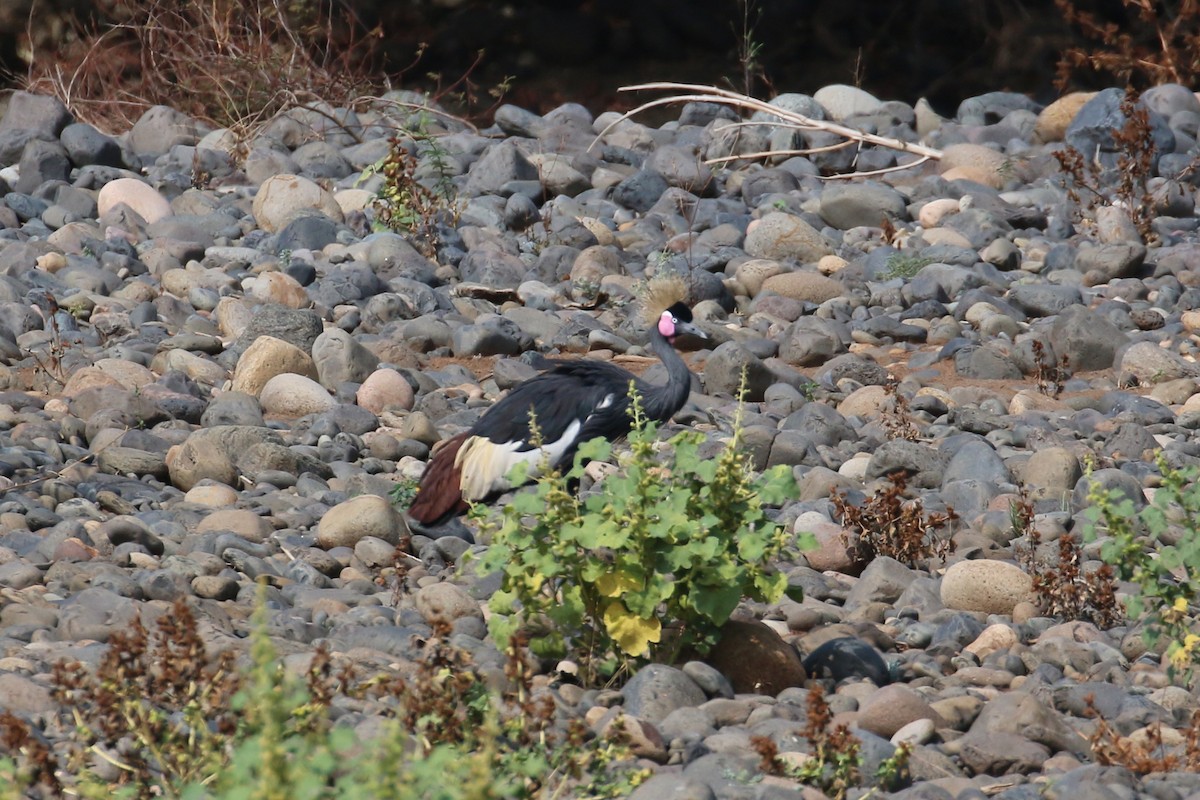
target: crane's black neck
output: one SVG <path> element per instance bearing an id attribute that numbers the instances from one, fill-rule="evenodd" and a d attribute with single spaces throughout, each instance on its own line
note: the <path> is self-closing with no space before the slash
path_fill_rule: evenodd
<path id="1" fill-rule="evenodd" d="M 642 400 L 647 417 L 660 422 L 665 422 L 684 406 L 690 393 L 692 376 L 685 362 L 669 341 L 655 328 L 651 333 L 650 342 L 652 350 L 658 355 L 668 372 L 668 379 L 665 385 L 643 388 Z"/>

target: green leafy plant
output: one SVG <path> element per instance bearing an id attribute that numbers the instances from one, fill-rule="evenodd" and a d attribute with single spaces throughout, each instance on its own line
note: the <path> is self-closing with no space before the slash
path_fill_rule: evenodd
<path id="1" fill-rule="evenodd" d="M 397 481 L 389 491 L 389 497 L 392 503 L 400 508 L 407 508 L 415 498 L 419 484 L 419 480 L 412 478 L 404 478 Z"/>
<path id="2" fill-rule="evenodd" d="M 1114 490 L 1105 490 L 1093 482 L 1088 494 L 1087 533 L 1090 537 L 1105 536 L 1101 542 L 1101 559 L 1115 570 L 1118 579 L 1134 583 L 1140 590 L 1127 598 L 1126 609 L 1130 619 L 1143 622 L 1147 645 L 1154 647 L 1165 638 L 1169 674 L 1191 682 L 1195 666 L 1200 660 L 1200 635 L 1196 634 L 1193 602 L 1200 591 L 1200 488 L 1195 481 L 1200 470 L 1173 468 L 1160 456 L 1157 462 L 1162 478 L 1151 503 L 1136 511 L 1131 499 Z"/>
<path id="3" fill-rule="evenodd" d="M 491 542 L 479 565 L 485 571 L 503 573 L 502 589 L 492 596 L 490 630 L 501 643 L 520 630 L 530 636 L 531 649 L 542 656 L 578 655 L 588 683 L 633 659 L 649 658 L 670 663 L 685 651 L 707 652 L 743 596 L 772 603 L 785 593 L 786 576 L 767 567 L 792 545 L 782 525 L 768 518 L 765 507 L 778 504 L 797 491 L 789 468 L 779 467 L 754 477 L 743 445 L 740 409 L 730 438 L 715 459 L 701 455 L 702 436 L 691 431 L 676 434 L 656 453 L 657 426 L 646 418 L 635 393 L 628 453 L 597 490 L 580 500 L 569 485 L 582 478 L 584 461 L 609 459 L 612 445 L 599 438 L 583 445 L 573 467 L 564 474 L 552 472 L 539 478 L 533 491 L 519 493 L 495 520 L 479 510 L 475 513 Z"/>
<path id="4" fill-rule="evenodd" d="M 884 280 L 889 280 L 897 278 L 912 279 L 921 269 L 934 262 L 931 258 L 903 252 L 897 252 L 890 255 L 886 263 L 887 270 L 879 276 Z"/>
<path id="5" fill-rule="evenodd" d="M 426 255 L 433 255 L 438 243 L 438 225 L 454 223 L 458 217 L 457 188 L 452 180 L 453 174 L 448 153 L 438 137 L 428 132 L 424 121 L 414 129 L 390 138 L 388 154 L 378 163 L 364 170 L 360 181 L 377 174 L 384 178 L 372 206 L 376 212 L 375 225 L 378 229 L 390 230 L 409 236 Z M 427 177 L 420 176 L 423 160 L 426 167 Z"/>

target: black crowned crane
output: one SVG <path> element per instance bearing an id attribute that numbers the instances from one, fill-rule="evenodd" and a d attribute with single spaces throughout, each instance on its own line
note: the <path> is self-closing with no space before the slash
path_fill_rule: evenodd
<path id="1" fill-rule="evenodd" d="M 433 525 L 467 510 L 469 504 L 513 488 L 507 477 L 518 462 L 529 464 L 531 479 L 543 463 L 570 466 L 579 445 L 594 438 L 619 439 L 630 431 L 632 420 L 629 412 L 631 383 L 636 387 L 647 418 L 662 422 L 671 418 L 687 402 L 693 377 L 673 344 L 684 333 L 706 340 L 707 336 L 693 324 L 691 310 L 683 303 L 687 287 L 681 278 L 676 276 L 651 280 L 642 305 L 651 328 L 650 345 L 669 372 L 664 385 L 651 385 L 614 364 L 592 360 L 565 361 L 511 389 L 468 430 L 443 442 L 433 455 L 408 514 L 422 525 Z M 541 448 L 531 442 L 531 411 L 541 438 Z"/>

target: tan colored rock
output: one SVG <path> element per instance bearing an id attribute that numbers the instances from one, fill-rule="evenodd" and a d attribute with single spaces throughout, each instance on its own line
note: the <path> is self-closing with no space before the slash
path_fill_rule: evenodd
<path id="1" fill-rule="evenodd" d="M 261 184 L 252 206 L 253 214 L 260 227 L 269 233 L 277 233 L 290 222 L 302 214 L 317 211 L 338 222 L 344 221 L 342 210 L 332 195 L 314 182 L 301 176 L 289 174 L 280 174 L 269 177 Z"/>
<path id="2" fill-rule="evenodd" d="M 369 494 L 356 496 L 336 505 L 326 512 L 317 526 L 317 539 L 320 546 L 326 549 L 337 547 L 352 547 L 364 537 L 372 536 L 394 544 L 399 541 L 400 536 L 407 533 L 407 525 L 388 500 L 378 495 Z"/>
<path id="3" fill-rule="evenodd" d="M 376 197 L 375 193 L 362 189 L 352 188 L 338 191 L 334 195 L 334 199 L 343 213 L 347 214 L 357 211 L 362 211 L 371 206 Z"/>
<path id="4" fill-rule="evenodd" d="M 1017 633 L 1011 626 L 1003 624 L 994 624 L 987 627 L 976 639 L 966 646 L 964 650 L 973 654 L 981 661 L 992 653 L 1011 648 L 1020 643 L 1020 639 Z"/>
<path id="5" fill-rule="evenodd" d="M 1194 310 L 1188 310 L 1181 313 L 1181 321 L 1185 329 L 1190 333 L 1196 333 L 1200 332 L 1200 311 Z"/>
<path id="6" fill-rule="evenodd" d="M 211 532 L 232 532 L 244 539 L 257 543 L 264 542 L 274 530 L 267 518 L 248 509 L 224 508 L 210 513 L 195 526 L 198 533 Z"/>
<path id="7" fill-rule="evenodd" d="M 946 245 L 963 248 L 971 249 L 970 241 L 967 237 L 955 230 L 948 228 L 933 228 L 925 230 L 921 233 L 921 237 L 928 245 Z"/>
<path id="8" fill-rule="evenodd" d="M 206 483 L 201 485 L 194 486 L 185 493 L 184 501 L 194 505 L 216 508 L 223 508 L 230 507 L 237 502 L 239 496 L 237 491 L 226 485 L 215 483 Z"/>
<path id="9" fill-rule="evenodd" d="M 1035 137 L 1043 143 L 1063 141 L 1066 131 L 1080 109 L 1095 96 L 1096 92 L 1072 92 L 1052 102 L 1041 111 L 1037 118 L 1034 129 Z"/>
<path id="10" fill-rule="evenodd" d="M 295 345 L 271 336 L 264 335 L 255 339 L 239 358 L 233 377 L 232 390 L 255 396 L 259 395 L 265 385 L 275 376 L 290 373 L 304 376 L 314 380 L 318 377 L 316 367 L 309 354 Z"/>
<path id="11" fill-rule="evenodd" d="M 619 712 L 601 726 L 598 734 L 604 740 L 625 742 L 635 757 L 647 759 L 661 764 L 667 761 L 668 751 L 661 734 L 653 723 Z"/>
<path id="12" fill-rule="evenodd" d="M 94 366 L 90 367 L 83 367 L 75 371 L 68 379 L 60 394 L 62 397 L 70 399 L 89 389 L 100 387 L 122 388 L 129 389 L 117 377 L 110 375 L 100 368 Z"/>
<path id="13" fill-rule="evenodd" d="M 838 273 L 850 264 L 847 260 L 837 255 L 828 255 L 820 258 L 817 263 L 817 267 L 818 271 L 825 275 L 830 275 Z"/>
<path id="14" fill-rule="evenodd" d="M 240 336 L 249 324 L 254 315 L 251 306 L 241 297 L 222 297 L 218 302 L 215 312 L 215 317 L 219 328 L 222 334 L 231 339 Z"/>
<path id="15" fill-rule="evenodd" d="M 882 386 L 870 385 L 861 387 L 850 393 L 837 407 L 838 412 L 845 417 L 852 416 L 858 416 L 866 418 L 878 417 L 887 397 L 887 390 Z"/>
<path id="16" fill-rule="evenodd" d="M 751 259 L 738 265 L 735 271 L 734 277 L 745 289 L 748 296 L 753 297 L 757 295 L 761 289 L 764 281 L 785 271 L 787 267 L 779 261 L 768 259 Z"/>
<path id="17" fill-rule="evenodd" d="M 858 721 L 859 727 L 888 739 L 906 725 L 921 719 L 931 719 L 936 726 L 945 727 L 945 722 L 924 697 L 912 688 L 902 684 L 892 684 L 877 690 L 859 706 Z"/>
<path id="18" fill-rule="evenodd" d="M 321 384 L 309 377 L 292 373 L 284 373 L 270 378 L 260 391 L 259 400 L 265 415 L 293 418 L 326 411 L 336 405 L 336 401 Z"/>
<path id="19" fill-rule="evenodd" d="M 943 151 L 939 166 L 943 177 L 949 180 L 964 178 L 995 188 L 1002 188 L 1006 181 L 1010 162 L 1004 154 L 985 146 L 967 143 L 949 145 Z"/>
<path id="20" fill-rule="evenodd" d="M 209 386 L 221 386 L 229 377 L 227 370 L 209 358 L 190 351 L 179 349 L 171 349 L 155 355 L 151 363 L 151 370 L 161 374 L 174 370 L 183 373 L 194 380 Z"/>
<path id="21" fill-rule="evenodd" d="M 356 392 L 356 401 L 358 405 L 377 414 L 389 407 L 396 407 L 411 411 L 415 400 L 413 389 L 404 376 L 391 368 L 381 368 L 369 375 Z"/>
<path id="22" fill-rule="evenodd" d="M 306 308 L 313 303 L 304 287 L 294 278 L 282 272 L 265 272 L 249 282 L 248 295 L 257 300 L 269 303 L 274 303 L 295 309 Z"/>
<path id="23" fill-rule="evenodd" d="M 114 358 L 105 358 L 94 361 L 94 366 L 108 376 L 114 378 L 127 389 L 135 390 L 155 381 L 157 376 L 149 369 L 135 362 Z"/>
<path id="24" fill-rule="evenodd" d="M 1009 414 L 1019 415 L 1028 411 L 1060 412 L 1070 414 L 1074 410 L 1062 400 L 1053 398 L 1033 390 L 1021 390 L 1012 397 L 1008 404 Z"/>
<path id="25" fill-rule="evenodd" d="M 750 255 L 757 258 L 794 261 L 800 263 L 814 263 L 824 256 L 834 253 L 830 243 L 821 233 L 799 217 L 781 212 L 771 212 L 749 224 L 744 246 L 745 251 Z"/>
<path id="26" fill-rule="evenodd" d="M 948 608 L 992 614 L 1010 615 L 1017 603 L 1034 600 L 1031 577 L 1013 563 L 989 559 L 959 561 L 950 566 L 943 577 L 940 592 L 942 601 Z"/>
<path id="27" fill-rule="evenodd" d="M 479 605 L 464 588 L 456 584 L 444 581 L 427 585 L 419 588 L 413 598 L 414 607 L 430 625 L 452 625 L 457 619 L 469 617 L 482 619 L 483 615 Z"/>
<path id="28" fill-rule="evenodd" d="M 100 190 L 97 197 L 97 213 L 101 218 L 119 205 L 124 204 L 140 216 L 146 223 L 151 224 L 173 214 L 170 203 L 165 196 L 144 181 L 134 178 L 120 178 L 107 182 Z"/>
<path id="29" fill-rule="evenodd" d="M 959 213 L 961 207 L 958 200 L 950 198 L 938 198 L 924 204 L 918 212 L 918 220 L 921 226 L 927 229 L 938 227 L 947 216 Z"/>
<path id="30" fill-rule="evenodd" d="M 763 281 L 762 291 L 771 292 L 792 299 L 819 304 L 831 299 L 842 296 L 845 292 L 845 285 L 839 281 L 816 272 L 802 271 L 794 271 L 773 276 Z"/>
<path id="31" fill-rule="evenodd" d="M 820 572 L 833 571 L 845 574 L 853 571 L 857 572 L 861 567 L 847 543 L 847 537 L 841 526 L 823 519 L 805 524 L 798 519 L 795 527 L 796 533 L 809 532 L 816 538 L 817 546 L 816 550 L 806 550 L 804 554 L 811 568 Z"/>
<path id="32" fill-rule="evenodd" d="M 1061 447 L 1043 447 L 1033 451 L 1022 470 L 1022 481 L 1032 499 L 1060 499 L 1071 494 L 1077 482 L 1082 476 L 1082 468 L 1078 457 L 1069 449 Z"/>

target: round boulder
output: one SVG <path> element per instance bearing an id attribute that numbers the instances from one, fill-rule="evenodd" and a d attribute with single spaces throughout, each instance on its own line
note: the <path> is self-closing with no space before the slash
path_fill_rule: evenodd
<path id="1" fill-rule="evenodd" d="M 961 561 L 950 566 L 943 577 L 940 592 L 942 602 L 948 608 L 990 614 L 1011 615 L 1017 603 L 1034 600 L 1031 577 L 1014 564 L 997 560 L 981 559 Z"/>
<path id="2" fill-rule="evenodd" d="M 343 546 L 352 548 L 362 538 L 372 536 L 394 544 L 407 532 L 407 526 L 402 517 L 386 498 L 378 495 L 367 494 L 357 496 L 336 505 L 327 511 L 317 525 L 317 544 L 326 549 Z"/>

